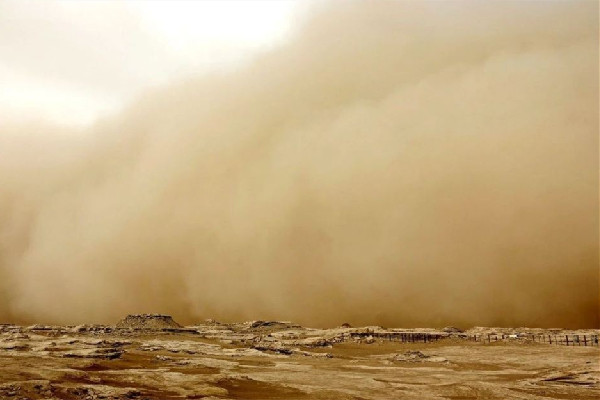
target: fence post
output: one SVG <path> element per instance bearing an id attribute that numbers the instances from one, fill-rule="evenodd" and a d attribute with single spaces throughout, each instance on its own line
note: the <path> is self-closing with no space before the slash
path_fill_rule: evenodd
<path id="1" fill-rule="evenodd" d="M 568 347 L 569 343 L 568 335 L 565 335 L 566 340 L 566 344 Z"/>

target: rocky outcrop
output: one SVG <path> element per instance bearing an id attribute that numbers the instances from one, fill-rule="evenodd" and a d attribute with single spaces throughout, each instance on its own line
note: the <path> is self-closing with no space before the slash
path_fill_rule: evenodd
<path id="1" fill-rule="evenodd" d="M 123 329 L 131 329 L 154 330 L 177 329 L 183 328 L 178 323 L 173 320 L 171 316 L 160 314 L 132 314 L 117 323 L 116 327 Z"/>
<path id="2" fill-rule="evenodd" d="M 424 362 L 437 363 L 447 363 L 448 361 L 446 358 L 432 355 L 425 354 L 418 350 L 409 350 L 402 353 L 395 354 L 386 357 L 389 361 L 393 362 L 410 363 L 420 363 Z M 376 358 L 380 358 L 378 355 Z"/>

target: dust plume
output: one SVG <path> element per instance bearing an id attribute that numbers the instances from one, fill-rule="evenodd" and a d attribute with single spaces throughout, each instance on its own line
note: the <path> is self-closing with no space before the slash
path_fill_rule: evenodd
<path id="1" fill-rule="evenodd" d="M 226 320 L 287 319 L 310 325 L 377 324 L 401 326 L 488 325 L 599 327 L 598 144 L 598 2 L 379 2 L 337 2 L 313 8 L 290 41 L 232 72 L 202 76 L 145 93 L 118 115 L 98 122 L 84 132 L 73 132 L 39 123 L 0 125 L 0 320 L 65 323 L 112 322 L 132 312 L 166 312 L 185 324 L 209 317 Z"/>

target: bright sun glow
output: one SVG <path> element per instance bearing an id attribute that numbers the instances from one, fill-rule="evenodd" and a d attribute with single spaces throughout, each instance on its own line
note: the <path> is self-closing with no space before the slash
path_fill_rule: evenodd
<path id="1" fill-rule="evenodd" d="M 0 113 L 2 121 L 39 119 L 67 125 L 86 125 L 99 117 L 116 111 L 146 87 L 164 83 L 184 76 L 225 69 L 244 61 L 257 52 L 279 44 L 286 38 L 299 7 L 294 1 L 132 1 L 125 2 L 97 1 L 76 2 L 51 0 L 42 2 L 9 0 L 0 3 Z"/>

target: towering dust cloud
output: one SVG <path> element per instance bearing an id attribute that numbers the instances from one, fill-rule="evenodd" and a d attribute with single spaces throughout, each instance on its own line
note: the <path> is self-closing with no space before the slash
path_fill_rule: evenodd
<path id="1" fill-rule="evenodd" d="M 291 319 L 304 324 L 332 326 L 344 322 L 403 326 L 457 324 L 599 327 L 598 192 L 598 6 L 597 2 L 385 2 L 336 3 L 313 10 L 291 41 L 233 72 L 200 77 L 147 93 L 118 116 L 98 123 L 86 132 L 64 135 L 59 128 L 31 125 L 4 127 L 0 137 L 0 320 L 67 323 L 116 321 L 126 313 L 158 312 L 172 314 L 185 323 L 208 317 L 230 320 L 264 318 Z"/>

